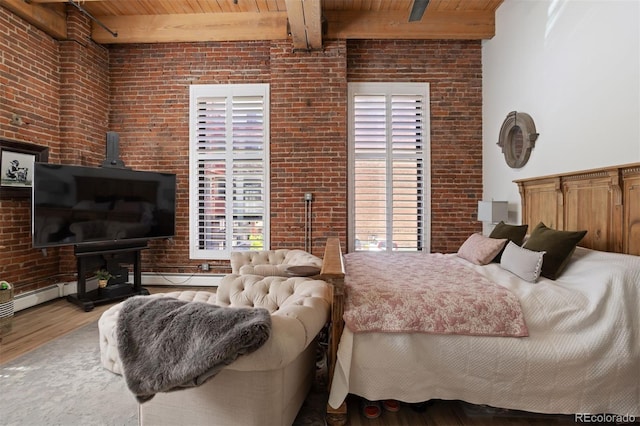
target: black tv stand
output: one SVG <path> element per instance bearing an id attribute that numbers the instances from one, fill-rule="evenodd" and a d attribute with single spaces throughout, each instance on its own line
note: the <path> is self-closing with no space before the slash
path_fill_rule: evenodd
<path id="1" fill-rule="evenodd" d="M 77 260 L 77 293 L 67 296 L 67 300 L 83 308 L 85 312 L 91 311 L 96 305 L 124 299 L 136 295 L 148 295 L 149 291 L 141 286 L 141 251 L 147 248 L 146 244 L 134 243 L 136 244 L 113 243 L 115 244 L 103 244 L 84 246 L 76 246 L 75 253 Z M 119 268 L 123 265 L 133 264 L 133 284 L 117 279 L 111 279 L 106 287 L 86 292 L 86 277 L 88 273 L 94 272 L 98 269 L 106 269 L 113 272 L 114 268 Z"/>

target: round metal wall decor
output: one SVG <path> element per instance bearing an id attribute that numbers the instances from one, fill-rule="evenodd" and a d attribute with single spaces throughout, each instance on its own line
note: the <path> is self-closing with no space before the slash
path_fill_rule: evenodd
<path id="1" fill-rule="evenodd" d="M 507 165 L 512 168 L 521 168 L 528 162 L 531 152 L 535 145 L 535 142 L 538 136 L 533 119 L 527 113 L 512 111 L 507 116 L 504 121 L 500 130 L 498 144 L 502 149 Z"/>

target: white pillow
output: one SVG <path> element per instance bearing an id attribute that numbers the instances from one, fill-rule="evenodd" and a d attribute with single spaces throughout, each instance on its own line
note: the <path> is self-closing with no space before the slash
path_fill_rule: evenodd
<path id="1" fill-rule="evenodd" d="M 500 265 L 504 269 L 513 273 L 523 279 L 530 282 L 536 282 L 541 272 L 545 251 L 534 251 L 521 247 L 510 241 L 509 242 L 502 254 Z"/>
<path id="2" fill-rule="evenodd" d="M 462 244 L 457 253 L 458 256 L 475 264 L 481 265 L 485 265 L 491 262 L 502 249 L 507 239 L 499 239 L 486 237 L 478 233 L 474 233 Z"/>

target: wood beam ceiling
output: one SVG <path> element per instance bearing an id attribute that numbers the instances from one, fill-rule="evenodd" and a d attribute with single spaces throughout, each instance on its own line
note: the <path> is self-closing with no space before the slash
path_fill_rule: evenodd
<path id="1" fill-rule="evenodd" d="M 491 7 L 481 10 L 471 7 L 462 9 L 446 7 L 449 3 L 439 3 L 432 1 L 419 22 L 408 22 L 408 10 L 322 10 L 322 0 L 283 0 L 286 7 L 281 6 L 276 10 L 247 11 L 237 12 L 170 13 L 142 15 L 138 14 L 104 15 L 97 14 L 93 16 L 111 30 L 118 33 L 116 38 L 94 21 L 91 36 L 96 42 L 104 44 L 218 41 L 283 40 L 290 37 L 295 50 L 314 50 L 322 48 L 323 39 L 491 39 L 495 34 L 495 9 Z M 0 0 L 0 4 L 59 40 L 67 37 L 65 14 L 66 0 Z M 106 3 L 106 0 L 81 0 L 87 9 L 92 3 Z"/>
<path id="2" fill-rule="evenodd" d="M 31 2 L 26 2 L 23 0 L 0 0 L 0 6 L 4 7 L 53 37 L 57 39 L 66 39 L 67 35 L 66 14 L 64 10 L 64 5 L 56 5 L 56 7 L 47 6 L 47 7 Z"/>
<path id="3" fill-rule="evenodd" d="M 98 25 L 94 23 L 92 30 L 92 38 L 98 43 L 106 44 L 127 43 L 197 42 L 202 41 L 241 41 L 287 39 L 287 16 L 286 12 L 255 13 L 251 12 L 237 12 L 235 13 L 189 14 L 114 16 L 107 16 L 97 17 L 102 23 L 113 31 L 117 32 L 118 36 L 114 37 Z"/>
<path id="4" fill-rule="evenodd" d="M 294 5 L 288 12 L 203 14 L 184 14 L 137 16 L 100 17 L 101 21 L 119 35 L 115 38 L 97 25 L 93 26 L 92 37 L 96 42 L 105 44 L 120 43 L 135 43 L 246 40 L 280 40 L 288 38 L 287 21 L 295 49 L 304 50 L 322 49 L 322 12 L 301 7 L 302 0 L 286 0 Z M 374 12 L 366 11 L 328 11 L 324 12 L 327 31 L 323 38 L 331 39 L 491 39 L 495 34 L 494 13 L 489 11 L 474 11 L 464 12 L 444 11 L 426 12 L 422 22 L 408 22 L 406 13 L 399 11 Z"/>
<path id="5" fill-rule="evenodd" d="M 407 13 L 400 11 L 372 12 L 368 11 L 325 11 L 325 16 L 328 22 L 328 28 L 326 38 L 337 39 L 491 39 L 495 34 L 495 23 L 494 13 L 490 11 L 470 11 L 466 12 L 450 11 L 432 11 L 428 9 L 420 22 L 408 22 Z"/>

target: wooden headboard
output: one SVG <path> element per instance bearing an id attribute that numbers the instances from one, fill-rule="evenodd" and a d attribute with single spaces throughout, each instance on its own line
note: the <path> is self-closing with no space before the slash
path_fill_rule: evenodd
<path id="1" fill-rule="evenodd" d="M 522 203 L 522 223 L 530 225 L 530 230 L 541 221 L 551 228 L 562 230 L 588 230 L 587 234 L 579 245 L 596 250 L 640 255 L 640 163 L 629 164 L 518 180 L 513 181 L 518 185 Z"/>

